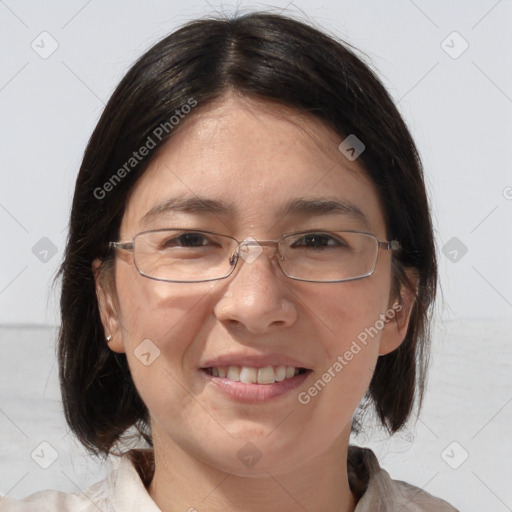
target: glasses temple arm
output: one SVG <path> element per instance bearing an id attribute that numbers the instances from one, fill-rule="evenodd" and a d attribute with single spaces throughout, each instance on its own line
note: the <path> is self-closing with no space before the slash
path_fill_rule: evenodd
<path id="1" fill-rule="evenodd" d="M 134 247 L 133 242 L 124 242 L 126 243 L 120 242 L 109 242 L 108 248 L 112 248 L 117 249 L 122 249 L 132 251 Z"/>
<path id="2" fill-rule="evenodd" d="M 386 250 L 398 250 L 402 248 L 400 242 L 396 240 L 391 240 L 393 241 L 389 241 L 381 242 L 383 241 L 378 241 L 379 247 L 380 247 Z"/>

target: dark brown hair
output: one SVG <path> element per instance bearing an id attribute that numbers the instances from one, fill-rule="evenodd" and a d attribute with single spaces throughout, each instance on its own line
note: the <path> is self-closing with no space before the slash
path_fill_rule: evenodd
<path id="1" fill-rule="evenodd" d="M 430 342 L 429 328 L 431 309 L 436 289 L 437 269 L 432 227 L 420 160 L 413 140 L 395 105 L 377 77 L 348 45 L 303 22 L 264 12 L 223 19 L 201 19 L 190 22 L 155 45 L 138 60 L 123 78 L 110 99 L 88 143 L 76 183 L 64 260 L 56 277 L 62 277 L 61 308 L 62 323 L 59 334 L 58 347 L 61 389 L 67 422 L 83 444 L 95 454 L 108 454 L 131 426 L 151 443 L 148 412 L 133 384 L 125 355 L 112 352 L 107 345 L 99 313 L 91 264 L 96 257 L 104 260 L 101 275 L 112 275 L 113 265 L 107 242 L 117 239 L 128 194 L 163 144 L 177 131 L 169 126 L 170 118 L 192 100 L 198 103 L 191 115 L 230 90 L 248 98 L 274 101 L 318 118 L 342 137 L 353 133 L 367 146 L 359 160 L 378 190 L 384 210 L 389 239 L 398 239 L 404 248 L 392 260 L 396 289 L 410 284 L 404 271 L 408 266 L 417 269 L 419 285 L 406 338 L 397 350 L 379 358 L 367 395 L 366 404 L 373 403 L 380 422 L 394 433 L 406 423 L 416 400 L 420 407 L 424 389 Z M 128 168 L 133 152 L 147 143 L 150 136 L 157 147 Z M 158 140 L 155 129 L 166 124 L 167 129 Z"/>

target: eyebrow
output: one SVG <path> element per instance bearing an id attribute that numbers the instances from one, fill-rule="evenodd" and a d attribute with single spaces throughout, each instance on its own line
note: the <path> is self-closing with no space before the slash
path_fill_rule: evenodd
<path id="1" fill-rule="evenodd" d="M 370 225 L 367 217 L 359 207 L 349 201 L 337 199 L 323 198 L 297 198 L 286 203 L 279 209 L 278 214 L 280 218 L 288 216 L 311 216 L 344 215 L 352 217 L 369 229 Z M 197 213 L 204 213 L 224 217 L 235 218 L 237 213 L 236 207 L 221 200 L 216 200 L 198 196 L 191 197 L 176 197 L 170 198 L 156 205 L 142 217 L 141 222 L 144 225 L 166 213 L 174 212 Z"/>
<path id="2" fill-rule="evenodd" d="M 216 200 L 196 196 L 192 197 L 178 197 L 170 198 L 157 205 L 150 210 L 142 217 L 141 222 L 144 226 L 152 220 L 166 213 L 172 212 L 199 213 L 204 213 L 227 217 L 234 216 L 236 212 L 233 206 L 221 200 Z"/>
<path id="3" fill-rule="evenodd" d="M 290 201 L 281 208 L 280 215 L 283 217 L 290 215 L 343 215 L 350 216 L 362 223 L 365 227 L 370 228 L 370 224 L 368 218 L 359 207 L 349 201 L 337 199 L 317 198 L 309 198 L 305 199 L 301 198 Z"/>

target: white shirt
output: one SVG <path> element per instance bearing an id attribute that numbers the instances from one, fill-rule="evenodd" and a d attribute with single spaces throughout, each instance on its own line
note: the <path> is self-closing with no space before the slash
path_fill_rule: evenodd
<path id="1" fill-rule="evenodd" d="M 130 450 L 121 457 L 118 467 L 112 470 L 105 479 L 91 486 L 82 494 L 67 493 L 51 490 L 39 491 L 22 500 L 16 500 L 6 497 L 0 498 L 0 512 L 161 512 L 148 493 L 146 487 L 151 479 L 154 469 L 153 452 L 149 449 Z M 349 446 L 349 480 L 356 478 L 364 473 L 366 477 L 362 476 L 362 480 L 368 480 L 364 493 L 358 502 L 355 512 L 442 512 L 459 512 L 454 507 L 422 490 L 404 482 L 391 479 L 390 475 L 380 467 L 374 453 L 368 449 Z M 351 461 L 357 461 L 358 465 L 351 465 Z"/>

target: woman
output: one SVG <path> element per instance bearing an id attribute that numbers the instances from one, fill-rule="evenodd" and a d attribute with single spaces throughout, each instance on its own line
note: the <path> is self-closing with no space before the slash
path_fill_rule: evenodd
<path id="1" fill-rule="evenodd" d="M 153 46 L 127 73 L 112 96 L 88 144 L 76 185 L 65 258 L 60 270 L 62 326 L 59 337 L 60 378 L 67 421 L 82 443 L 94 453 L 105 455 L 123 450 L 123 440 L 136 430 L 149 446 L 124 451 L 118 469 L 81 495 L 42 491 L 19 502 L 4 497 L 2 511 L 34 510 L 181 511 L 454 511 L 448 503 L 408 484 L 392 480 L 369 450 L 349 445 L 349 437 L 362 420 L 354 414 L 359 405 L 373 405 L 380 421 L 392 434 L 404 426 L 416 403 L 421 406 L 429 344 L 429 319 L 436 288 L 437 270 L 430 214 L 418 154 L 404 122 L 378 79 L 344 44 L 303 23 L 277 15 L 256 13 L 228 20 L 196 20 Z"/>

